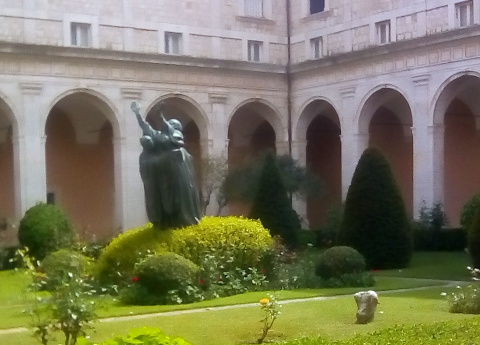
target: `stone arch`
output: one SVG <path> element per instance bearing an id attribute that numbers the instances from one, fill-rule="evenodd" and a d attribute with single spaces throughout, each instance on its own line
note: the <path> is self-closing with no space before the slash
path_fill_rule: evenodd
<path id="1" fill-rule="evenodd" d="M 394 176 L 400 188 L 405 205 L 408 213 L 413 217 L 413 138 L 411 130 L 413 119 L 411 108 L 409 103 L 404 93 L 397 88 L 391 85 L 382 85 L 371 90 L 363 99 L 359 110 L 358 129 L 359 134 L 368 137 L 368 146 L 373 146 L 379 148 L 383 153 L 389 162 Z"/>
<path id="2" fill-rule="evenodd" d="M 459 225 L 461 209 L 466 202 L 475 194 L 480 192 L 480 178 L 477 172 L 480 168 L 480 118 L 480 74 L 469 71 L 458 73 L 446 79 L 439 88 L 434 97 L 432 119 L 433 125 L 443 133 L 443 142 L 438 142 L 439 147 L 443 147 L 444 186 L 443 191 L 444 208 L 450 224 L 455 226 Z"/>
<path id="3" fill-rule="evenodd" d="M 259 98 L 250 98 L 241 102 L 236 106 L 234 108 L 228 118 L 227 122 L 230 126 L 235 115 L 238 114 L 238 111 L 247 106 L 251 106 L 259 110 L 258 111 L 257 114 L 261 116 L 274 130 L 277 141 L 283 140 L 287 140 L 288 136 L 281 121 L 282 117 L 280 111 L 276 107 L 276 106 L 267 100 Z"/>
<path id="4" fill-rule="evenodd" d="M 330 120 L 334 122 L 338 122 L 341 128 L 342 119 L 338 117 L 339 111 L 331 100 L 325 97 L 320 96 L 316 96 L 311 98 L 304 102 L 300 108 L 299 114 L 296 118 L 296 120 L 292 127 L 296 129 L 293 132 L 293 140 L 306 141 L 306 134 L 308 127 L 317 115 L 319 113 L 324 113 L 324 110 L 331 108 L 334 112 L 328 112 L 323 116 L 328 116 Z"/>
<path id="5" fill-rule="evenodd" d="M 316 97 L 309 100 L 302 108 L 297 124 L 295 132 L 297 137 L 300 142 L 305 141 L 305 161 L 308 168 L 320 178 L 324 185 L 323 195 L 307 199 L 307 217 L 310 227 L 317 228 L 324 225 L 329 209 L 340 206 L 342 199 L 341 156 L 341 143 L 340 139 L 341 131 L 341 127 L 340 118 L 336 109 L 328 100 L 322 97 Z"/>
<path id="6" fill-rule="evenodd" d="M 411 102 L 409 101 L 407 96 L 401 89 L 394 85 L 390 84 L 383 84 L 375 87 L 368 92 L 362 99 L 356 113 L 359 114 L 357 120 L 358 134 L 368 134 L 371 120 L 374 114 L 373 113 L 374 109 L 378 109 L 381 104 L 387 103 L 394 97 L 399 95 L 406 101 L 401 105 L 400 114 L 410 114 L 410 119 L 406 118 L 399 120 L 404 120 L 405 122 L 412 121 L 411 116 L 411 109 L 409 105 Z M 410 135 L 410 128 L 405 127 L 405 135 Z"/>
<path id="7" fill-rule="evenodd" d="M 77 88 L 75 89 L 70 89 L 55 96 L 49 104 L 47 109 L 50 110 L 61 101 L 72 95 L 85 95 L 84 100 L 91 104 L 94 103 L 94 105 L 100 112 L 106 116 L 107 120 L 111 123 L 114 137 L 116 138 L 123 137 L 124 133 L 122 133 L 123 128 L 119 125 L 119 120 L 116 114 L 120 114 L 115 105 L 111 102 L 109 98 L 97 91 L 85 88 Z M 92 140 L 95 138 L 81 138 L 85 134 L 80 132 L 81 129 L 85 130 L 83 123 L 88 124 L 90 120 L 93 125 L 98 125 L 93 117 L 85 122 L 77 121 L 78 119 L 72 117 L 70 121 L 74 121 L 78 128 L 76 131 L 77 139 L 81 140 Z M 42 127 L 45 128 L 49 113 L 48 112 L 43 120 Z"/>
<path id="8" fill-rule="evenodd" d="M 80 237 L 89 240 L 93 238 L 108 238 L 116 233 L 115 209 L 118 205 L 115 200 L 115 175 L 120 173 L 118 164 L 114 164 L 114 157 L 113 138 L 121 136 L 119 123 L 116 116 L 115 108 L 104 96 L 94 91 L 85 89 L 74 89 L 65 92 L 55 98 L 45 119 L 47 188 L 47 202 L 56 203 L 65 210 L 74 224 Z"/>
<path id="9" fill-rule="evenodd" d="M 161 125 L 161 120 L 159 116 L 160 110 L 160 103 L 162 103 L 162 112 L 167 119 L 175 118 L 181 122 L 183 127 L 183 133 L 185 137 L 185 146 L 187 150 L 194 158 L 197 167 L 197 175 L 199 171 L 201 159 L 205 154 L 203 146 L 208 136 L 208 131 L 209 125 L 207 115 L 200 105 L 193 99 L 184 95 L 175 93 L 169 93 L 156 98 L 146 109 L 146 118 L 153 128 L 160 129 Z"/>
<path id="10" fill-rule="evenodd" d="M 283 141 L 286 137 L 282 128 L 278 111 L 271 103 L 266 100 L 255 98 L 242 101 L 235 107 L 229 117 L 228 128 L 228 161 L 229 169 L 234 169 L 250 160 L 253 160 L 267 150 L 271 150 L 280 154 L 287 153 L 286 146 L 287 142 Z M 248 214 L 250 208 L 249 204 L 241 202 L 229 202 L 229 212 L 232 214 L 244 215 Z"/>
<path id="11" fill-rule="evenodd" d="M 174 109 L 169 109 L 168 104 L 166 104 L 165 115 L 168 116 L 169 114 L 175 117 L 179 115 L 174 111 L 178 108 L 180 117 L 179 120 L 186 126 L 189 120 L 191 120 L 195 123 L 199 130 L 200 134 L 200 140 L 206 140 L 208 137 L 208 130 L 211 126 L 208 116 L 205 111 L 197 101 L 190 97 L 182 94 L 174 93 L 168 93 L 157 98 L 148 106 L 145 113 L 149 115 L 151 111 L 157 111 L 156 108 L 160 102 L 170 103 L 176 100 Z M 174 110 L 170 114 L 169 112 L 169 110 Z"/>
<path id="12" fill-rule="evenodd" d="M 453 75 L 446 79 L 435 92 L 430 109 L 433 109 L 432 118 L 432 124 L 442 126 L 444 123 L 444 116 L 449 104 L 455 97 L 455 95 L 460 94 L 467 90 L 472 86 L 475 86 L 476 82 L 480 77 L 480 73 L 473 71 L 465 71 Z M 471 101 L 473 107 L 474 106 L 476 111 L 480 109 L 480 99 L 473 99 L 477 101 L 474 105 Z M 474 113 L 479 114 L 480 110 Z"/>

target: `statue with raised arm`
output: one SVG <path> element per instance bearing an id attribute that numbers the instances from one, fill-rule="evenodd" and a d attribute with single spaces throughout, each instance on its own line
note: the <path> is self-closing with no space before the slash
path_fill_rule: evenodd
<path id="1" fill-rule="evenodd" d="M 149 220 L 157 228 L 162 230 L 172 228 L 178 228 L 198 223 L 202 216 L 202 210 L 192 156 L 185 149 L 181 123 L 177 119 L 166 120 L 161 112 L 162 124 L 160 130 L 153 129 L 140 114 L 140 105 L 136 102 L 132 102 L 131 107 L 136 116 L 143 133 L 140 142 L 143 148 L 139 161 L 141 178 L 144 184 L 146 212 Z"/>

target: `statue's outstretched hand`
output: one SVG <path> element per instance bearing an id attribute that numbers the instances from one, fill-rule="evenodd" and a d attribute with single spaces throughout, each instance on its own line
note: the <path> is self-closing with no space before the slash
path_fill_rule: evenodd
<path id="1" fill-rule="evenodd" d="M 131 104 L 131 109 L 135 114 L 139 114 L 141 108 L 140 104 L 136 101 L 133 101 Z"/>

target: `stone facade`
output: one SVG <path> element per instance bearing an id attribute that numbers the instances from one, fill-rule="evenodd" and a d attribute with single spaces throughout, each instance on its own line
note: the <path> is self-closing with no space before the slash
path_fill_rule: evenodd
<path id="1" fill-rule="evenodd" d="M 277 153 L 289 153 L 320 175 L 328 186 L 323 200 L 297 205 L 299 212 L 315 226 L 321 224 L 327 210 L 345 197 L 358 159 L 367 145 L 379 146 L 389 159 L 411 215 L 416 217 L 423 203 L 428 207 L 438 202 L 444 204 L 451 224 L 457 224 L 460 207 L 479 189 L 480 141 L 476 131 L 480 109 L 480 0 L 465 1 L 439 0 L 370 1 L 326 0 L 324 11 L 310 15 L 310 0 L 259 0 L 254 8 L 245 6 L 245 0 L 175 1 L 136 0 L 104 1 L 0 0 L 0 189 L 4 192 L 0 205 L 0 214 L 15 223 L 31 205 L 51 198 L 67 210 L 85 236 L 106 237 L 144 222 L 143 192 L 138 169 L 140 131 L 129 108 L 131 100 L 139 100 L 153 122 L 156 103 L 164 101 L 168 110 L 182 121 L 188 132 L 188 145 L 198 160 L 210 156 L 228 155 L 233 164 L 266 147 L 276 148 Z"/>

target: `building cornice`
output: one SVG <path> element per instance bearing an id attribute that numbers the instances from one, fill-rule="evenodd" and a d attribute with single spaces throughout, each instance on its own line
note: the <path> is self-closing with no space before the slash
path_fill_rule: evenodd
<path id="1" fill-rule="evenodd" d="M 458 42 L 461 40 L 476 38 L 480 38 L 480 24 L 475 26 L 459 29 L 444 32 L 407 40 L 398 41 L 385 45 L 375 46 L 365 49 L 326 57 L 316 60 L 310 60 L 292 65 L 291 72 L 296 73 L 307 72 L 318 69 L 325 68 L 337 65 L 356 62 L 368 59 L 374 59 L 378 57 L 384 58 L 390 55 L 397 55 L 401 53 L 410 52 L 428 47 L 429 49 L 453 41 Z"/>
<path id="2" fill-rule="evenodd" d="M 66 60 L 75 59 L 103 61 L 153 64 L 171 66 L 213 69 L 218 70 L 226 70 L 248 72 L 263 73 L 286 74 L 286 67 L 281 65 L 253 62 L 204 58 L 181 55 L 142 53 L 123 51 L 116 51 L 92 48 L 69 47 L 40 45 L 6 42 L 0 42 L 0 55 L 37 56 L 43 58 L 47 58 L 62 59 Z"/>

